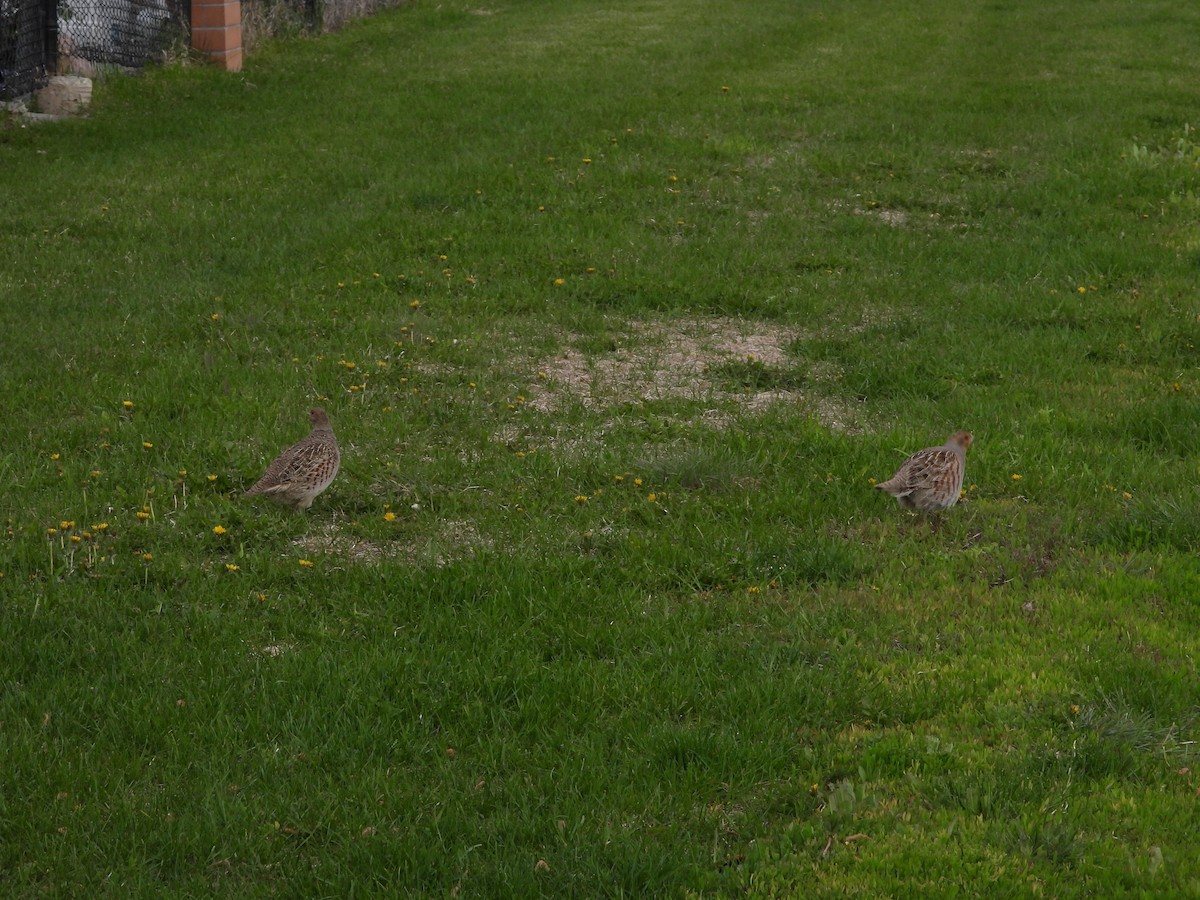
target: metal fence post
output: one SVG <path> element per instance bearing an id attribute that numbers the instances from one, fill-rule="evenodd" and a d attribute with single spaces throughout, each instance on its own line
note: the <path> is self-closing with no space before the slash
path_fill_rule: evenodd
<path id="1" fill-rule="evenodd" d="M 57 71 L 58 51 L 58 0 L 42 0 L 41 7 L 44 18 L 43 29 L 43 57 L 47 75 Z"/>

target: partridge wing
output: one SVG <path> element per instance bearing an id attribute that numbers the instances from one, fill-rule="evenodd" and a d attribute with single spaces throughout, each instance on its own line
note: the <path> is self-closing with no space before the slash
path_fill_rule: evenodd
<path id="1" fill-rule="evenodd" d="M 910 491 L 935 488 L 946 480 L 947 473 L 952 473 L 958 465 L 958 459 L 952 451 L 939 447 L 919 451 L 911 456 L 903 465 L 893 480 L 901 483 Z"/>
<path id="2" fill-rule="evenodd" d="M 254 486 L 250 488 L 249 493 L 265 493 L 290 484 L 303 471 L 305 462 L 309 455 L 307 447 L 302 443 L 288 448 L 279 454 L 271 463 L 264 474 Z"/>

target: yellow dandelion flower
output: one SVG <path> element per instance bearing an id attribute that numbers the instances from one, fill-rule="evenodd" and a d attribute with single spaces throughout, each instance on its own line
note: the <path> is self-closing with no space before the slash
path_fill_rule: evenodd
<path id="1" fill-rule="evenodd" d="M 391 522 L 395 521 L 396 517 L 395 513 L 389 510 L 385 513 L 383 517 L 386 522 Z"/>
<path id="2" fill-rule="evenodd" d="M 131 410 L 134 406 L 134 402 L 130 400 L 125 400 L 121 403 L 126 410 Z"/>
<path id="3" fill-rule="evenodd" d="M 64 531 L 70 529 L 75 525 L 74 521 L 62 520 L 59 527 Z"/>
<path id="4" fill-rule="evenodd" d="M 658 498 L 655 493 L 649 493 L 646 498 L 651 502 L 656 502 Z"/>
<path id="5" fill-rule="evenodd" d="M 1014 482 L 1016 481 L 1020 481 L 1022 477 L 1020 474 L 1014 474 L 1016 473 L 1012 474 L 1011 478 Z"/>
<path id="6" fill-rule="evenodd" d="M 92 530 L 100 532 L 107 530 L 109 527 L 108 523 L 103 522 L 92 525 Z"/>
<path id="7" fill-rule="evenodd" d="M 634 481 L 635 486 L 642 486 L 643 482 L 644 481 L 640 478 L 635 478 Z"/>
<path id="8" fill-rule="evenodd" d="M 52 453 L 50 456 L 51 460 L 57 461 L 61 458 L 61 454 L 59 453 Z"/>
<path id="9" fill-rule="evenodd" d="M 240 567 L 236 564 L 228 563 L 224 565 L 226 569 L 231 572 L 235 572 L 239 570 Z"/>
<path id="10" fill-rule="evenodd" d="M 419 300 L 415 299 L 409 302 L 409 307 L 414 310 L 420 308 L 421 304 Z M 406 329 L 401 328 L 405 331 Z"/>
<path id="11" fill-rule="evenodd" d="M 1072 704 L 1070 707 L 1070 711 L 1073 716 L 1078 715 L 1081 710 L 1078 704 Z"/>
<path id="12" fill-rule="evenodd" d="M 869 477 L 867 482 L 871 485 L 875 485 L 877 483 L 877 479 L 873 477 Z"/>
<path id="13" fill-rule="evenodd" d="M 154 446 L 152 442 L 147 441 L 143 441 L 142 444 L 143 448 L 148 449 L 152 449 Z"/>
<path id="14" fill-rule="evenodd" d="M 589 165 L 593 162 L 592 158 L 588 157 L 584 157 L 582 160 L 583 164 L 588 165 Z"/>
<path id="15" fill-rule="evenodd" d="M 89 474 L 91 478 L 98 478 L 101 474 L 100 470 L 91 470 Z"/>
<path id="16" fill-rule="evenodd" d="M 565 284 L 565 279 L 560 277 L 554 279 L 553 284 L 556 286 L 561 286 Z"/>
<path id="17" fill-rule="evenodd" d="M 212 532 L 216 535 L 220 536 L 225 534 L 227 530 L 223 526 L 219 524 L 213 527 Z"/>
<path id="18" fill-rule="evenodd" d="M 150 515 L 146 510 L 140 510 L 136 513 L 136 517 L 140 520 L 144 521 L 149 519 Z"/>
<path id="19" fill-rule="evenodd" d="M 53 536 L 58 534 L 58 529 L 50 526 L 47 530 L 47 535 Z"/>
<path id="20" fill-rule="evenodd" d="M 307 559 L 299 559 L 299 565 L 306 568 L 311 567 L 314 565 L 312 561 Z"/>
<path id="21" fill-rule="evenodd" d="M 266 593 L 260 592 L 255 596 L 260 602 L 264 602 L 268 599 Z"/>
<path id="22" fill-rule="evenodd" d="M 210 317 L 212 321 L 219 321 L 220 317 L 222 316 L 218 313 L 212 313 Z"/>
<path id="23" fill-rule="evenodd" d="M 1083 294 L 1087 292 L 1087 288 L 1084 286 L 1080 286 L 1076 289 L 1078 293 Z"/>
<path id="24" fill-rule="evenodd" d="M 746 592 L 749 594 L 756 594 L 760 593 L 760 587 L 756 585 L 751 586 L 747 587 Z"/>
<path id="25" fill-rule="evenodd" d="M 618 474 L 614 476 L 614 481 L 618 483 L 623 482 L 624 480 L 624 476 L 619 474 Z"/>
<path id="26" fill-rule="evenodd" d="M 1123 491 L 1122 494 L 1122 498 L 1126 500 L 1132 500 L 1132 494 L 1127 491 Z"/>
<path id="27" fill-rule="evenodd" d="M 154 560 L 153 553 L 146 552 L 141 555 L 142 560 L 148 562 Z"/>
<path id="28" fill-rule="evenodd" d="M 206 476 L 207 480 L 211 483 L 217 481 L 218 477 L 216 474 L 210 474 Z"/>
<path id="29" fill-rule="evenodd" d="M 575 502 L 581 505 L 586 503 L 589 498 L 585 495 L 580 495 L 575 496 Z"/>

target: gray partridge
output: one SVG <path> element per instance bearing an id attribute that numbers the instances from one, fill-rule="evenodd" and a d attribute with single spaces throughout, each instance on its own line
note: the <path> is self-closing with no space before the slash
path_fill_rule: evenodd
<path id="1" fill-rule="evenodd" d="M 262 478 L 246 491 L 246 496 L 261 494 L 269 496 L 274 500 L 297 511 L 301 511 L 310 507 L 315 497 L 328 487 L 338 472 L 340 461 L 339 448 L 327 414 L 322 408 L 313 408 L 309 415 L 313 428 L 308 436 L 286 449 L 270 464 Z"/>
<path id="2" fill-rule="evenodd" d="M 900 467 L 892 478 L 874 486 L 895 497 L 902 507 L 927 512 L 934 512 L 951 507 L 958 501 L 964 480 L 966 452 L 973 439 L 969 432 L 961 431 L 952 435 L 943 446 L 920 450 L 910 456 Z"/>

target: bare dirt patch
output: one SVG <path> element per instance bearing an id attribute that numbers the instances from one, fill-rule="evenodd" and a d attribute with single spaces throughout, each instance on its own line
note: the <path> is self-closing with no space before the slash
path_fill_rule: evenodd
<path id="1" fill-rule="evenodd" d="M 708 317 L 656 322 L 628 322 L 611 351 L 594 353 L 584 349 L 585 339 L 578 335 L 566 335 L 564 350 L 538 366 L 544 377 L 528 402 L 535 408 L 549 413 L 574 400 L 591 409 L 604 409 L 623 404 L 665 399 L 690 399 L 714 404 L 701 418 L 715 427 L 724 427 L 740 409 L 759 412 L 779 402 L 807 407 L 825 426 L 843 431 L 854 430 L 855 409 L 816 392 L 788 389 L 734 391 L 713 377 L 713 368 L 729 362 L 749 362 L 776 369 L 787 369 L 795 365 L 787 348 L 805 335 L 800 329 L 722 317 Z M 814 381 L 825 380 L 819 373 L 813 373 Z"/>

